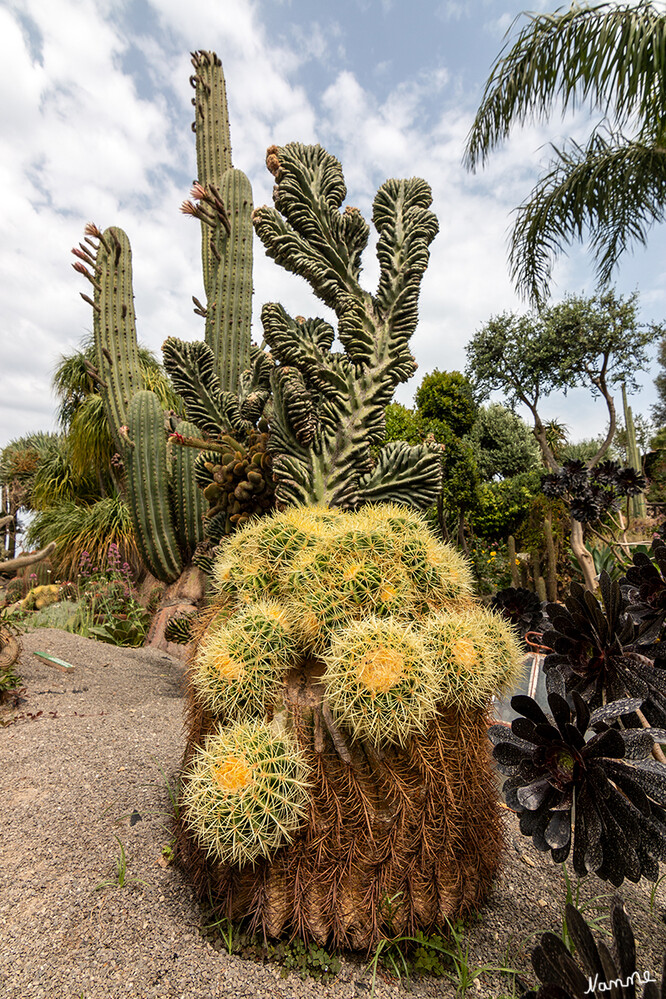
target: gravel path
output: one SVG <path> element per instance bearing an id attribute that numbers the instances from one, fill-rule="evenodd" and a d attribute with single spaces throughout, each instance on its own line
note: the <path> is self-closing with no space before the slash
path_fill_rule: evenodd
<path id="1" fill-rule="evenodd" d="M 39 630 L 25 635 L 19 671 L 26 687 L 21 705 L 0 714 L 0 847 L 0 995 L 5 999 L 212 999 L 219 997 L 332 997 L 370 996 L 370 978 L 361 959 L 345 959 L 340 975 L 329 984 L 280 975 L 280 967 L 256 963 L 215 950 L 200 934 L 201 908 L 177 867 L 165 864 L 161 849 L 169 842 L 169 797 L 160 767 L 174 784 L 184 743 L 182 728 L 181 663 L 158 651 L 121 649 L 54 630 Z M 543 861 L 516 830 L 514 818 L 508 815 L 507 864 L 478 923 L 470 929 L 471 957 L 479 963 L 501 963 L 505 955 L 529 978 L 529 934 L 559 927 L 565 890 L 561 870 Z M 638 932 L 641 970 L 656 972 L 666 945 L 666 894 L 659 888 L 651 914 L 649 889 L 626 884 L 621 891 Z M 456 990 L 442 979 L 422 978 L 409 985 L 383 976 L 377 983 L 377 999 L 409 995 L 453 997 Z M 510 983 L 501 975 L 483 974 L 468 994 L 487 999 L 513 994 Z M 127 875 L 144 883 L 98 890 L 100 882 L 113 877 L 120 850 L 116 835 L 127 853 Z M 35 657 L 34 651 L 48 652 L 76 666 L 65 674 Z M 596 897 L 610 889 L 593 877 L 583 892 Z"/>

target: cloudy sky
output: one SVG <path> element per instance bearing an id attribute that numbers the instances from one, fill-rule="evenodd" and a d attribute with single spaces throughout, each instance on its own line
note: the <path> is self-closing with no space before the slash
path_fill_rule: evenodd
<path id="1" fill-rule="evenodd" d="M 157 352 L 167 335 L 200 340 L 203 320 L 192 314 L 191 295 L 202 297 L 198 224 L 178 212 L 195 175 L 189 52 L 198 48 L 214 49 L 222 59 L 228 86 L 234 163 L 250 176 L 256 205 L 271 201 L 272 179 L 263 165 L 267 145 L 291 141 L 320 142 L 343 162 L 350 201 L 368 216 L 375 189 L 389 176 L 424 176 L 431 184 L 440 227 L 422 289 L 419 329 L 411 342 L 420 370 L 396 397 L 409 404 L 424 372 L 464 368 L 466 342 L 492 314 L 525 308 L 513 293 L 506 267 L 506 240 L 512 209 L 530 192 L 549 140 L 584 135 L 584 121 L 578 118 L 517 132 L 481 174 L 467 174 L 461 165 L 464 143 L 490 67 L 509 27 L 524 5 L 518 0 L 118 0 L 0 0 L 0 181 L 4 201 L 0 216 L 0 447 L 25 432 L 55 429 L 55 404 L 49 381 L 60 355 L 74 350 L 91 327 L 90 307 L 78 296 L 85 282 L 71 268 L 70 248 L 81 239 L 85 222 L 124 227 L 133 247 L 134 287 L 140 340 Z M 658 321 L 666 318 L 665 235 L 662 228 L 620 268 L 616 287 L 624 294 L 639 288 L 643 318 Z M 254 338 L 262 340 L 258 316 L 262 302 L 279 299 L 292 314 L 326 314 L 302 280 L 284 273 L 256 245 Z M 544 413 L 565 421 L 575 439 L 603 430 L 604 409 L 576 392 L 564 400 L 552 398 Z M 593 292 L 593 272 L 586 257 L 577 250 L 556 269 L 555 297 Z M 643 376 L 644 390 L 633 402 L 635 412 L 647 412 L 654 399 L 653 370 Z M 378 272 L 369 251 L 364 272 L 366 287 L 372 289 Z M 531 9 L 553 9 L 558 3 L 532 2 Z"/>

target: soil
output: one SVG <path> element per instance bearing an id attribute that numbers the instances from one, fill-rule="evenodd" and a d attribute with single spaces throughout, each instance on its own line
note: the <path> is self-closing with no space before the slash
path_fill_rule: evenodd
<path id="1" fill-rule="evenodd" d="M 175 788 L 184 744 L 183 725 L 182 662 L 156 649 L 123 649 L 54 630 L 37 630 L 22 637 L 23 653 L 17 667 L 25 685 L 20 702 L 0 709 L 0 940 L 0 995 L 9 999 L 212 999 L 219 997 L 370 997 L 371 983 L 367 955 L 345 955 L 338 977 L 326 983 L 291 975 L 283 978 L 280 966 L 228 955 L 219 941 L 214 945 L 202 930 L 204 911 L 178 867 L 169 861 L 171 803 L 167 783 Z M 539 934 L 547 930 L 561 932 L 566 886 L 561 868 L 540 856 L 518 831 L 515 817 L 507 810 L 505 863 L 486 905 L 465 932 L 470 965 L 508 965 L 519 970 L 522 982 L 534 984 L 528 952 Z M 666 892 L 643 881 L 620 888 L 637 936 L 638 970 L 658 976 L 666 946 Z M 457 991 L 445 978 L 426 976 L 401 981 L 380 970 L 375 996 L 453 997 Z M 476 975 L 467 995 L 488 999 L 521 994 L 511 977 L 487 970 Z M 581 900 L 598 899 L 606 916 L 612 888 L 590 875 L 581 887 Z M 33 653 L 44 652 L 73 664 L 65 673 Z M 121 854 L 120 842 L 127 858 L 126 883 L 119 888 L 116 867 Z"/>

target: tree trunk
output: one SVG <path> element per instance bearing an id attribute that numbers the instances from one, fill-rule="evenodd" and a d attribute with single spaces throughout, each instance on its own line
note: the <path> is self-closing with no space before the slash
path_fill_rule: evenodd
<path id="1" fill-rule="evenodd" d="M 13 573 L 18 569 L 32 564 L 42 560 L 54 552 L 56 548 L 56 543 L 52 542 L 44 548 L 36 552 L 27 553 L 18 557 L 0 562 L 0 573 L 4 574 L 9 573 Z"/>
<path id="2" fill-rule="evenodd" d="M 592 556 L 584 544 L 583 535 L 583 526 L 581 522 L 571 518 L 571 547 L 578 561 L 582 571 L 585 583 L 585 588 L 591 592 L 595 592 L 597 588 L 596 570 Z"/>

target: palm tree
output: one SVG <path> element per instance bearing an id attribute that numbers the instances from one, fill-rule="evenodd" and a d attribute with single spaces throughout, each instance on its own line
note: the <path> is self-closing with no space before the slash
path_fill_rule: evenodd
<path id="1" fill-rule="evenodd" d="M 666 209 L 666 13 L 645 0 L 635 4 L 582 4 L 576 2 L 551 14 L 530 14 L 512 47 L 505 46 L 492 69 L 466 145 L 465 162 L 470 170 L 484 164 L 490 152 L 507 138 L 513 125 L 539 119 L 547 120 L 554 109 L 573 109 L 584 104 L 603 115 L 583 146 L 571 141 L 562 149 L 553 146 L 554 157 L 527 199 L 518 207 L 510 245 L 510 269 L 517 288 L 537 307 L 547 298 L 554 259 L 568 245 L 589 235 L 600 285 L 607 282 L 622 252 L 634 243 L 645 244 L 650 226 L 663 220 Z"/>

